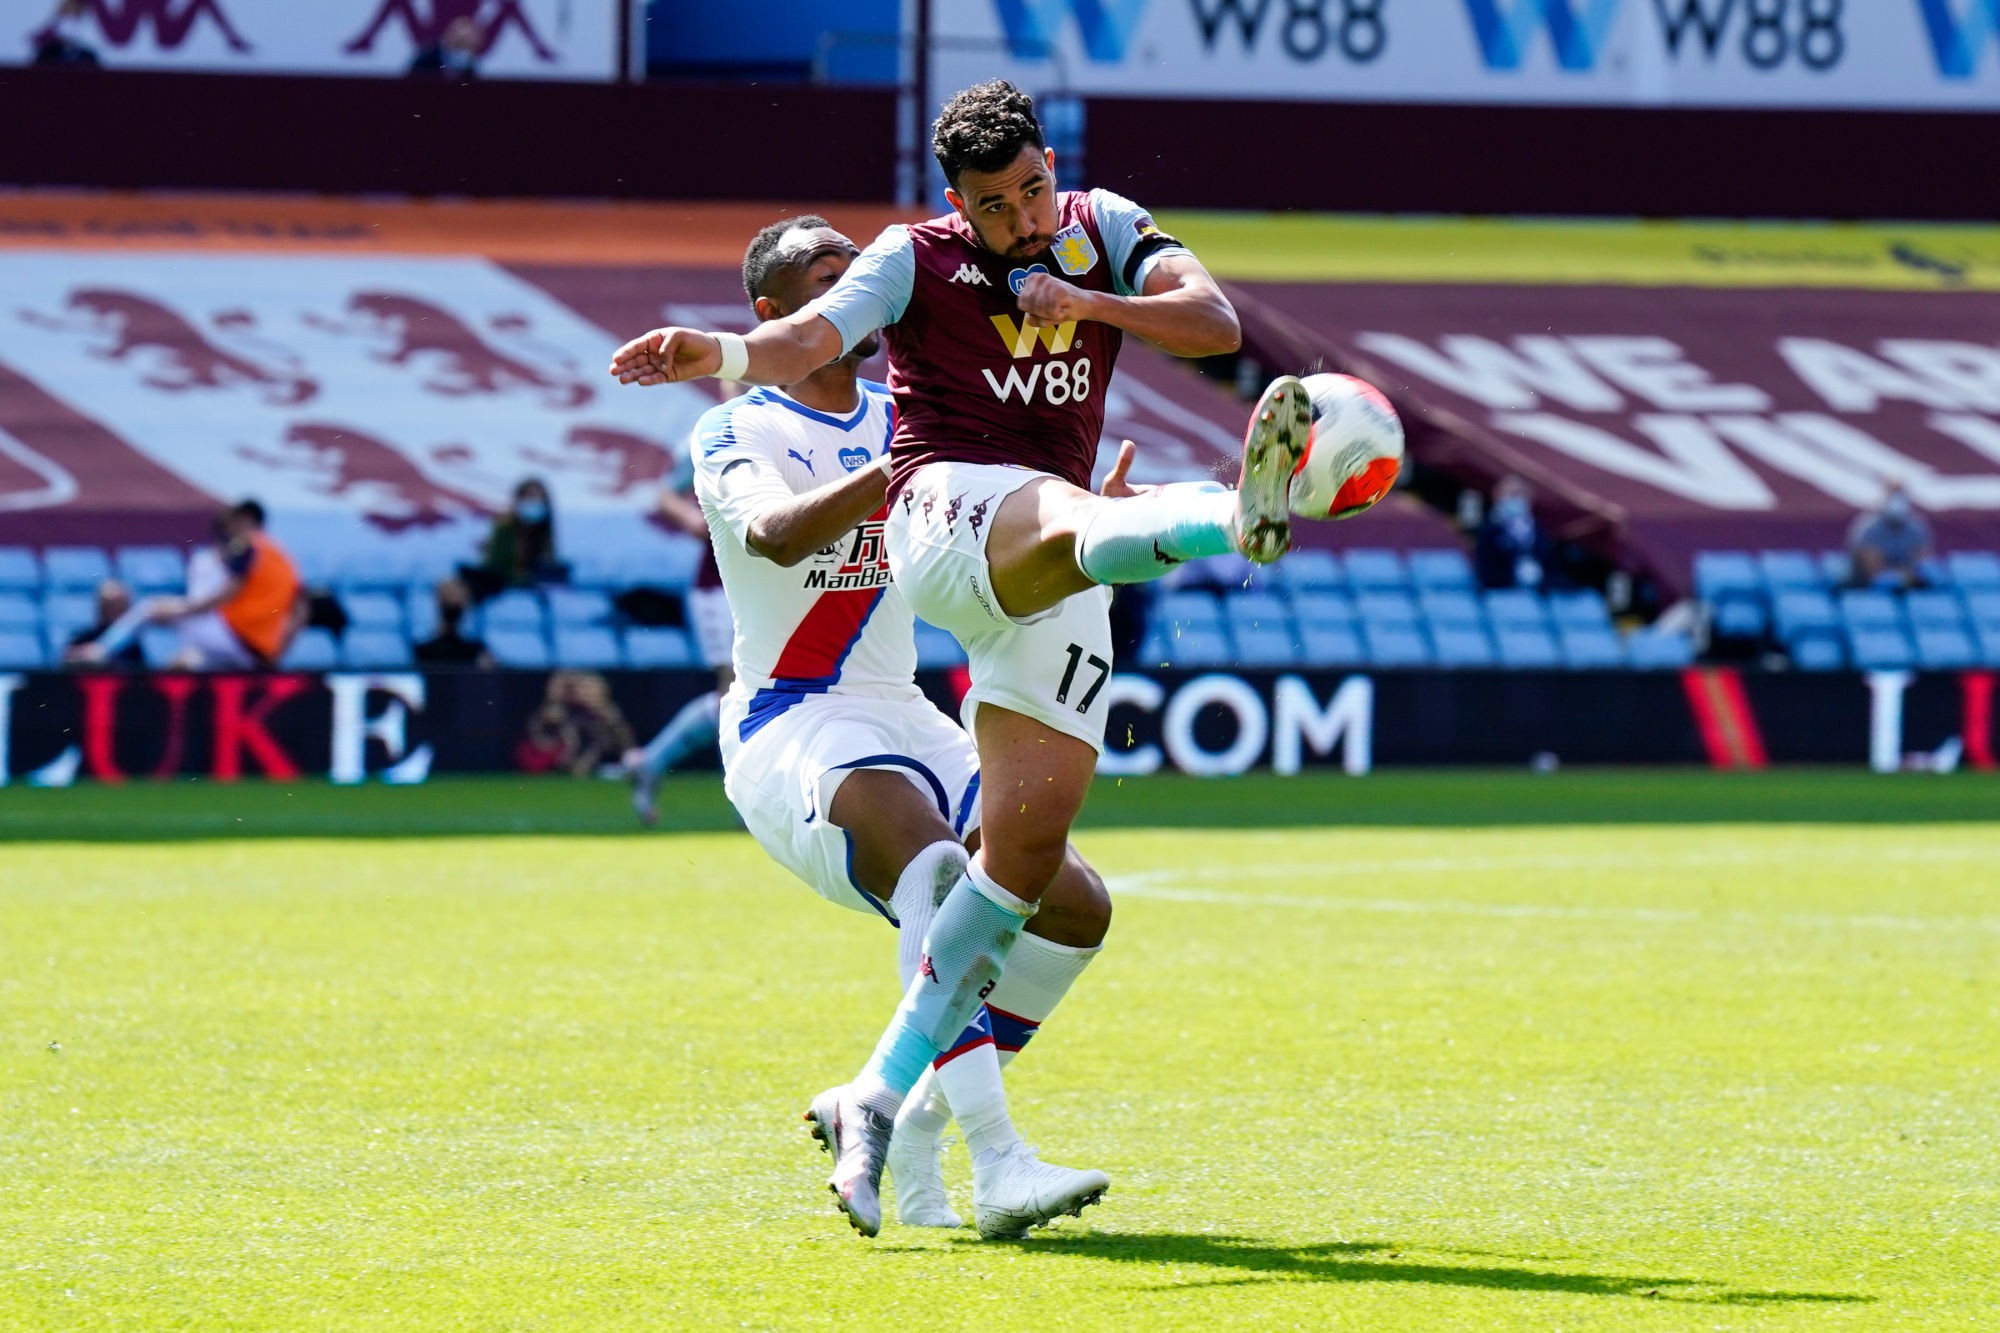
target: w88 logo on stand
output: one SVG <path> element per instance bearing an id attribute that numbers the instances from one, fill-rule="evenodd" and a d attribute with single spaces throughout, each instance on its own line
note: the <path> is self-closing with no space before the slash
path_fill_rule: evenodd
<path id="1" fill-rule="evenodd" d="M 1211 54 L 1234 33 L 1247 54 L 1277 49 L 1296 62 L 1307 63 L 1335 54 L 1354 64 L 1368 64 L 1382 55 L 1389 41 L 1384 15 L 1385 0 L 1188 0 L 1204 47 Z"/>

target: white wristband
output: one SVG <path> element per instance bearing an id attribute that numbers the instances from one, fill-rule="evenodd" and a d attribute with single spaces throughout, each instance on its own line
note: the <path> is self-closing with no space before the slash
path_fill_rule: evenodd
<path id="1" fill-rule="evenodd" d="M 890 451 L 886 447 L 876 464 L 886 476 L 893 472 L 893 464 Z"/>
<path id="2" fill-rule="evenodd" d="M 726 332 L 715 332 L 710 335 L 716 340 L 720 351 L 720 364 L 713 377 L 724 380 L 741 381 L 748 369 L 748 354 L 746 342 L 742 335 Z"/>

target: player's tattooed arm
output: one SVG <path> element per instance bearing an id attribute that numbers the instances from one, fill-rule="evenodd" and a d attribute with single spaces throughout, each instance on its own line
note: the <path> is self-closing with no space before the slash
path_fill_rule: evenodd
<path id="1" fill-rule="evenodd" d="M 815 314 L 803 311 L 761 324 L 743 338 L 749 361 L 736 382 L 765 385 L 785 385 L 797 382 L 842 354 L 841 337 L 829 322 Z M 610 374 L 620 382 L 644 386 L 689 380 L 716 374 L 722 365 L 722 348 L 715 334 L 692 329 L 671 327 L 651 330 L 621 346 L 611 359 Z"/>
<path id="2" fill-rule="evenodd" d="M 817 551 L 833 543 L 879 510 L 885 499 L 888 475 L 881 466 L 868 466 L 815 489 L 766 506 L 749 522 L 744 541 L 752 552 L 785 567 L 794 566 Z M 747 460 L 733 463 L 723 472 L 724 487 L 732 483 L 729 473 L 754 467 Z"/>
<path id="3" fill-rule="evenodd" d="M 1233 307 L 1204 267 L 1190 254 L 1166 254 L 1150 266 L 1142 295 L 1127 297 L 1082 289 L 1047 274 L 1030 275 L 1019 293 L 1019 304 L 1031 324 L 1054 324 L 1080 319 L 1108 324 L 1139 337 L 1178 357 L 1198 357 L 1231 353 L 1241 347 L 1241 331 Z"/>

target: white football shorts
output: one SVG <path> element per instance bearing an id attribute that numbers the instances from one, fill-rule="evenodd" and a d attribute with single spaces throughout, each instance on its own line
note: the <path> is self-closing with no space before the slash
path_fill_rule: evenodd
<path id="1" fill-rule="evenodd" d="M 971 683 L 961 713 L 969 732 L 978 703 L 987 702 L 1033 718 L 1102 752 L 1107 707 L 1101 697 L 1112 671 L 1108 588 L 1091 588 L 1038 615 L 1018 619 L 1005 614 L 994 591 L 984 549 L 994 516 L 1005 497 L 1046 473 L 1007 465 L 947 462 L 926 465 L 913 474 L 890 509 L 884 536 L 893 578 L 917 616 L 952 633 L 967 651 Z"/>
<path id="2" fill-rule="evenodd" d="M 703 666 L 713 669 L 731 666 L 735 623 L 726 593 L 721 587 L 692 587 L 684 595 L 684 606 L 698 656 Z"/>
<path id="3" fill-rule="evenodd" d="M 961 840 L 979 825 L 978 760 L 969 736 L 912 686 L 907 696 L 876 698 L 846 693 L 811 695 L 767 721 L 747 741 L 740 738 L 747 700 L 734 690 L 723 704 L 721 745 L 727 794 L 755 840 L 774 859 L 827 899 L 855 910 L 889 916 L 887 908 L 862 891 L 851 876 L 852 844 L 847 832 L 825 817 L 843 780 L 858 768 L 900 772 L 918 791 L 935 802 L 941 816 Z"/>

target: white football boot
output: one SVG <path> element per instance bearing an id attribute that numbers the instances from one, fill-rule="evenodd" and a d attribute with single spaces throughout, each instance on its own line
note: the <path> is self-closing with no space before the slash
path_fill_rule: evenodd
<path id="1" fill-rule="evenodd" d="M 892 1138 L 887 1157 L 887 1171 L 894 1184 L 898 1221 L 905 1226 L 951 1229 L 963 1227 L 963 1220 L 952 1208 L 943 1183 L 941 1162 L 945 1149 L 942 1136 L 908 1134 L 900 1124 Z"/>
<path id="2" fill-rule="evenodd" d="M 631 802 L 634 812 L 644 826 L 651 827 L 658 822 L 657 797 L 658 775 L 647 772 L 642 750 L 635 748 L 626 750 L 621 759 L 621 766 L 631 789 Z"/>
<path id="3" fill-rule="evenodd" d="M 1292 478 L 1305 456 L 1310 441 L 1312 421 L 1310 396 L 1300 378 L 1287 374 L 1272 381 L 1254 407 L 1246 434 L 1238 491 L 1237 545 L 1241 553 L 1254 563 L 1267 564 L 1277 560 L 1290 547 L 1290 490 Z"/>
<path id="4" fill-rule="evenodd" d="M 983 1167 L 974 1164 L 974 1223 L 981 1237 L 988 1239 L 1014 1238 L 1063 1215 L 1080 1216 L 1082 1208 L 1099 1202 L 1110 1184 L 1108 1176 L 1101 1171 L 1064 1168 L 1041 1162 L 1032 1147 L 1018 1142 Z"/>
<path id="5" fill-rule="evenodd" d="M 840 1209 L 859 1233 L 868 1238 L 879 1234 L 881 1223 L 880 1183 L 894 1126 L 894 1119 L 864 1106 L 853 1096 L 850 1087 L 843 1085 L 816 1096 L 804 1117 L 813 1138 L 836 1159 L 828 1185 Z"/>

